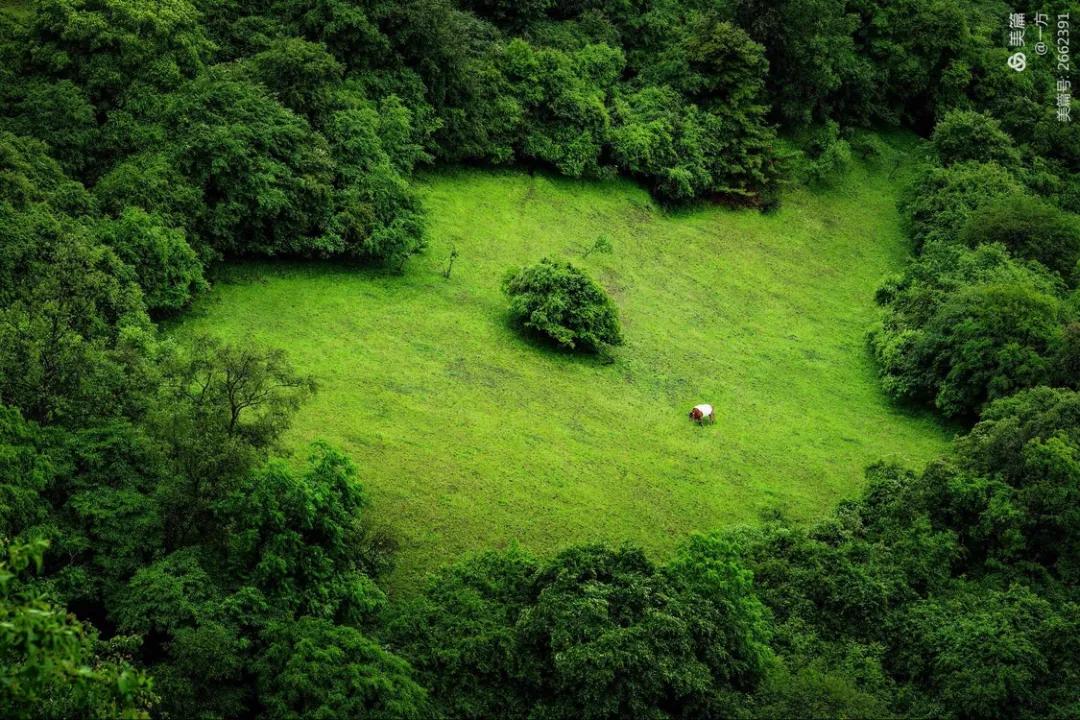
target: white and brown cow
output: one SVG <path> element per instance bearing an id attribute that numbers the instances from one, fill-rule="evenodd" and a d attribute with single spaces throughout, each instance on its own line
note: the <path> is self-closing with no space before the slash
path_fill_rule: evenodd
<path id="1" fill-rule="evenodd" d="M 715 422 L 715 413 L 712 406 L 709 404 L 700 404 L 693 407 L 693 408 L 689 413 L 689 418 L 700 425 L 707 420 L 710 422 Z"/>

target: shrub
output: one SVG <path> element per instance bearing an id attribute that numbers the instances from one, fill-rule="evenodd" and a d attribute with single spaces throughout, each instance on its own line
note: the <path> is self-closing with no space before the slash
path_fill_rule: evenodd
<path id="1" fill-rule="evenodd" d="M 1014 255 L 1020 258 L 1036 260 L 1068 279 L 1080 258 L 1080 222 L 1074 217 L 1041 200 L 1018 196 L 1009 196 L 975 212 L 960 231 L 960 240 L 971 247 L 986 243 L 1001 243 Z"/>
<path id="2" fill-rule="evenodd" d="M 546 258 L 535 264 L 509 273 L 503 281 L 503 291 L 510 299 L 510 312 L 513 318 L 524 327 L 548 337 L 561 346 L 571 349 L 579 348 L 597 352 L 609 345 L 619 345 L 623 342 L 616 308 L 601 286 L 572 264 L 554 261 Z"/>
<path id="3" fill-rule="evenodd" d="M 632 545 L 616 549 L 598 545 L 571 547 L 545 563 L 516 550 L 484 553 L 440 571 L 391 623 L 392 636 L 430 690 L 440 716 L 567 719 L 732 717 L 732 700 L 759 683 L 770 661 L 768 617 L 731 543 L 717 536 L 693 536 L 680 548 L 671 562 L 659 567 Z"/>
<path id="4" fill-rule="evenodd" d="M 865 132 L 854 132 L 848 140 L 849 145 L 853 154 L 861 159 L 865 161 L 875 161 L 880 159 L 886 155 L 888 151 L 887 145 L 876 135 Z"/>
<path id="5" fill-rule="evenodd" d="M 852 149 L 849 143 L 841 137 L 838 124 L 831 121 L 812 134 L 805 150 L 808 159 L 803 172 L 805 181 L 814 184 L 827 184 L 843 176 L 847 171 L 851 163 Z"/>
<path id="6" fill-rule="evenodd" d="M 986 114 L 971 111 L 955 110 L 946 114 L 933 131 L 932 141 L 942 163 L 947 166 L 963 161 L 994 162 L 1007 166 L 1011 166 L 1019 162 L 1019 154 L 1008 134 L 1004 132 L 996 119 Z"/>
<path id="7" fill-rule="evenodd" d="M 918 246 L 937 240 L 955 241 L 960 230 L 974 212 L 1007 196 L 1024 194 L 1023 187 L 1004 167 L 995 163 L 962 162 L 950 167 L 932 167 L 923 172 L 906 193 L 900 204 L 900 209 L 906 220 L 912 238 Z"/>
<path id="8" fill-rule="evenodd" d="M 114 250 L 119 257 L 135 270 L 148 310 L 165 312 L 178 311 L 188 304 L 195 295 L 207 287 L 203 274 L 203 269 L 195 252 L 189 245 L 183 230 L 167 226 L 161 218 L 136 207 L 129 207 L 124 210 L 119 218 L 103 221 L 99 227 L 99 239 Z"/>
<path id="9" fill-rule="evenodd" d="M 884 389 L 896 399 L 931 402 L 948 415 L 973 415 L 985 402 L 1046 381 L 1061 334 L 1062 303 L 1058 296 L 1061 281 L 1034 266 L 1012 260 L 1000 245 L 983 245 L 972 251 L 954 244 L 936 243 L 927 247 L 920 259 L 909 266 L 904 275 L 886 284 L 878 293 L 878 301 L 886 310 L 881 327 L 871 334 L 871 347 L 880 367 Z"/>

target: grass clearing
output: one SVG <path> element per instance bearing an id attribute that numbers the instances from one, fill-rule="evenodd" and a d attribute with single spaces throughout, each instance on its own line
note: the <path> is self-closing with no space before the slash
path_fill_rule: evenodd
<path id="1" fill-rule="evenodd" d="M 895 408 L 880 392 L 863 337 L 875 315 L 873 292 L 885 275 L 899 268 L 908 252 L 895 207 L 897 186 L 890 159 L 878 168 L 858 167 L 832 190 L 789 192 L 780 211 L 769 215 L 710 207 L 668 214 L 658 208 L 643 189 L 627 181 L 589 182 L 511 171 L 453 170 L 430 175 L 420 181 L 431 221 L 431 247 L 399 277 L 326 263 L 243 263 L 227 266 L 212 292 L 199 301 L 175 332 L 203 332 L 285 348 L 296 365 L 317 377 L 321 390 L 299 413 L 286 441 L 299 453 L 313 439 L 325 439 L 353 457 L 375 506 L 371 514 L 402 543 L 392 589 L 407 589 L 426 571 L 467 551 L 516 542 L 539 553 L 587 540 L 635 541 L 661 557 L 688 532 L 753 521 L 775 510 L 795 519 L 821 517 L 841 498 L 858 492 L 865 464 L 885 457 L 917 465 L 944 449 L 953 432 L 926 414 Z M 509 324 L 499 285 L 505 271 L 547 255 L 570 259 L 599 279 L 619 305 L 626 341 L 610 364 L 526 342 Z M 697 401 L 716 407 L 717 424 L 698 428 L 685 415 Z M 614 253 L 581 255 L 601 233 L 612 238 Z M 449 281 L 442 274 L 453 246 L 460 252 Z"/>

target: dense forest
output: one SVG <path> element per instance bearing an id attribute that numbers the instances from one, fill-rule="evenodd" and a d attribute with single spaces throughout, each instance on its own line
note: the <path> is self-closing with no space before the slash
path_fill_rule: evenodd
<path id="1" fill-rule="evenodd" d="M 1070 120 L 1068 22 L 1080 14 L 1068 1 L 1015 9 L 999 2 L 913 0 L 35 0 L 0 3 L 0 715 L 10 718 L 767 718 L 812 717 L 1080 717 L 1080 126 Z M 928 407 L 963 428 L 950 453 L 920 469 L 882 462 L 867 469 L 864 492 L 810 526 L 783 520 L 688 537 L 672 558 L 654 559 L 632 545 L 572 547 L 546 558 L 515 548 L 474 555 L 432 574 L 416 594 L 389 602 L 382 581 L 393 562 L 393 539 L 374 527 L 362 469 L 334 447 L 316 443 L 304 468 L 279 458 L 280 438 L 316 384 L 277 349 L 168 338 L 157 325 L 182 314 L 224 259 L 251 257 L 335 258 L 397 271 L 425 247 L 425 210 L 411 182 L 418 169 L 445 164 L 510 165 L 583 178 L 632 177 L 668 207 L 710 202 L 770 213 L 792 184 L 819 184 L 880 153 L 873 136 L 854 129 L 905 126 L 926 137 L 921 168 L 900 204 L 913 258 L 877 292 L 880 320 L 867 339 L 885 391 L 898 404 Z M 564 281 L 592 299 L 600 290 L 572 269 L 547 263 L 507 279 L 522 313 L 535 321 L 537 285 Z M 610 303 L 600 296 L 596 313 L 554 336 L 591 346 L 620 340 Z M 1009 28 L 1023 12 L 1031 44 L 1038 28 L 1052 48 L 1020 72 L 1009 65 Z"/>

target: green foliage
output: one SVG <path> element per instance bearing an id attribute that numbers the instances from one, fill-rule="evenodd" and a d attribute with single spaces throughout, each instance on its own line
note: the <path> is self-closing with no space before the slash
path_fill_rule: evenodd
<path id="1" fill-rule="evenodd" d="M 910 266 L 904 275 L 887 283 L 878 293 L 878 301 L 886 310 L 882 326 L 871 334 L 871 346 L 879 364 L 885 390 L 898 399 L 930 401 L 947 415 L 972 415 L 986 402 L 1047 381 L 1051 356 L 1062 332 L 1063 311 L 1057 283 L 1038 269 L 1025 266 L 1011 260 L 1000 245 L 983 245 L 974 250 L 936 243 L 926 247 L 922 257 Z"/>
<path id="2" fill-rule="evenodd" d="M 764 200 L 775 188 L 780 172 L 776 164 L 773 130 L 765 123 L 764 80 L 767 67 L 763 48 L 735 26 L 714 16 L 689 18 L 689 26 L 675 34 L 676 41 L 664 48 L 656 59 L 641 70 L 648 84 L 634 92 L 615 95 L 611 149 L 621 169 L 648 179 L 657 195 L 667 200 L 683 201 L 709 194 L 737 198 Z"/>
<path id="3" fill-rule="evenodd" d="M 1026 391 L 990 404 L 971 433 L 960 441 L 957 448 L 961 464 L 973 474 L 992 480 L 971 499 L 961 497 L 942 506 L 963 508 L 966 517 L 978 516 L 971 526 L 985 531 L 985 537 L 971 536 L 971 555 L 992 557 L 1004 566 L 1023 558 L 1030 568 L 1043 567 L 1074 585 L 1080 574 L 1080 537 L 1077 533 L 1077 497 L 1080 491 L 1080 393 L 1044 387 Z"/>
<path id="4" fill-rule="evenodd" d="M 601 286 L 573 265 L 543 258 L 539 263 L 508 273 L 503 282 L 503 291 L 510 300 L 510 316 L 527 329 L 548 337 L 562 347 L 598 352 L 611 345 L 620 345 L 623 341 L 616 308 Z"/>
<path id="5" fill-rule="evenodd" d="M 586 546 L 567 550 L 545 564 L 517 552 L 483 554 L 432 577 L 424 593 L 406 607 L 391 626 L 394 637 L 431 687 L 437 705 L 454 717 L 518 717 L 587 718 L 644 717 L 661 718 L 710 716 L 730 710 L 731 692 L 750 689 L 758 682 L 768 659 L 768 631 L 763 609 L 752 593 L 749 574 L 740 566 L 729 545 L 716 538 L 693 537 L 668 567 L 656 568 L 639 550 Z"/>
<path id="6" fill-rule="evenodd" d="M 804 178 L 808 183 L 825 184 L 835 181 L 848 170 L 852 160 L 852 149 L 850 144 L 840 136 L 839 126 L 834 122 L 829 122 L 811 135 L 806 145 L 807 162 L 803 171 Z"/>
<path id="7" fill-rule="evenodd" d="M 205 482 L 215 469 L 203 470 L 204 482 L 197 488 L 178 477 L 171 494 L 150 497 L 154 512 L 160 514 L 167 546 L 184 546 L 141 568 L 109 595 L 108 606 L 119 628 L 149 638 L 145 654 L 171 711 L 183 715 L 237 715 L 257 708 L 274 716 L 293 717 L 363 708 L 392 717 L 406 708 L 423 706 L 423 692 L 408 679 L 408 667 L 361 632 L 355 623 L 370 619 L 386 600 L 369 575 L 361 518 L 365 502 L 354 468 L 344 457 L 324 446 L 315 446 L 306 470 L 299 473 L 276 461 L 230 477 L 217 470 L 215 485 Z M 186 490 L 191 532 L 174 533 L 179 492 Z M 258 675 L 253 684 L 249 668 Z"/>
<path id="8" fill-rule="evenodd" d="M 1023 194 L 1023 188 L 1007 169 L 995 163 L 980 163 L 968 161 L 958 163 L 950 167 L 928 167 L 909 189 L 900 206 L 901 212 L 908 224 L 910 234 L 918 246 L 940 240 L 953 241 L 974 212 L 992 203 L 1010 196 Z"/>
<path id="9" fill-rule="evenodd" d="M 2 249 L 6 303 L 0 311 L 0 401 L 19 408 L 27 418 L 43 422 L 78 423 L 92 417 L 134 409 L 145 390 L 130 381 L 132 374 L 138 374 L 144 361 L 148 327 L 140 290 L 130 269 L 112 250 L 97 243 L 91 225 L 53 214 L 40 207 L 24 213 L 0 213 L 3 234 L 9 239 Z"/>
<path id="10" fill-rule="evenodd" d="M 751 39 L 742 29 L 716 15 L 694 18 L 684 35 L 677 34 L 678 42 L 665 49 L 654 66 L 643 68 L 647 78 L 661 87 L 667 85 L 677 90 L 693 103 L 710 109 L 722 104 L 728 104 L 737 112 L 752 112 L 754 105 L 761 103 L 768 64 L 765 55 L 765 47 Z"/>
<path id="11" fill-rule="evenodd" d="M 0 568 L 0 704 L 6 717 L 14 719 L 83 717 L 88 718 L 147 718 L 155 699 L 150 678 L 123 660 L 96 655 L 96 634 L 69 614 L 32 581 L 24 577 L 32 564 L 40 572 L 47 543 L 14 544 L 4 541 Z"/>
<path id="12" fill-rule="evenodd" d="M 207 287 L 199 259 L 189 245 L 183 230 L 167 227 L 161 218 L 150 214 L 136 207 L 127 207 L 116 220 L 109 220 L 102 224 L 99 233 L 101 242 L 115 251 L 119 257 L 133 269 L 143 291 L 147 309 L 151 311 L 178 311 L 189 303 L 193 297 Z"/>
<path id="13" fill-rule="evenodd" d="M 132 83 L 148 85 L 158 90 L 175 88 L 186 78 L 194 76 L 201 68 L 212 48 L 199 21 L 198 11 L 189 0 L 163 0 L 151 6 L 136 0 L 37 0 L 32 17 L 32 36 L 35 42 L 30 53 L 34 63 L 48 72 L 74 81 L 86 90 L 93 102 L 100 107 L 113 105 L 129 90 Z"/>
<path id="14" fill-rule="evenodd" d="M 897 684 L 890 676 L 883 663 L 884 646 L 847 640 L 839 641 L 822 640 L 813 626 L 796 620 L 779 626 L 776 645 L 781 653 L 752 699 L 749 716 L 760 718 L 795 717 L 859 717 L 890 718 L 902 715 L 893 709 L 898 692 Z M 919 707 L 910 715 L 941 713 L 941 708 L 931 706 L 929 713 Z"/>
<path id="15" fill-rule="evenodd" d="M 595 253 L 602 254 L 611 254 L 614 249 L 613 243 L 610 237 L 605 234 L 601 234 L 594 240 L 592 244 L 587 247 L 583 253 L 583 257 L 587 257 L 591 254 Z"/>
<path id="16" fill-rule="evenodd" d="M 164 121 L 175 144 L 173 162 L 202 194 L 204 204 L 197 221 L 200 233 L 218 250 L 225 253 L 296 254 L 324 254 L 334 249 L 322 240 L 333 197 L 333 169 L 325 140 L 312 132 L 307 122 L 280 105 L 259 86 L 233 77 L 226 69 L 197 78 L 172 97 Z"/>
<path id="17" fill-rule="evenodd" d="M 242 43 L 249 44 L 250 40 L 241 34 L 253 24 L 265 29 L 262 34 L 270 35 L 281 31 L 280 25 L 285 25 L 299 35 L 325 44 L 341 62 L 355 68 L 382 65 L 386 54 L 390 49 L 389 40 L 378 26 L 391 4 L 382 2 L 359 4 L 342 0 L 320 0 L 313 2 L 302 0 L 278 0 L 269 6 L 251 8 L 251 14 L 235 13 L 240 17 L 230 29 L 230 34 Z M 226 19 L 231 19 L 227 13 L 223 13 Z"/>
<path id="18" fill-rule="evenodd" d="M 84 187 L 68 178 L 55 160 L 50 157 L 48 146 L 39 141 L 0 130 L 0 200 L 3 204 L 0 209 L 25 210 L 30 204 L 48 202 L 60 212 L 85 212 L 91 208 L 90 200 Z M 5 289 L 10 286 L 10 281 L 5 284 Z"/>
<path id="19" fill-rule="evenodd" d="M 56 473 L 55 464 L 40 450 L 44 443 L 40 428 L 24 420 L 15 408 L 0 406 L 0 537 L 10 538 L 27 528 L 35 528 L 47 522 L 49 509 L 43 495 Z"/>
<path id="20" fill-rule="evenodd" d="M 374 720 L 405 720 L 428 717 L 425 691 L 411 679 L 409 666 L 352 627 L 333 624 L 326 620 L 306 617 L 296 622 L 272 624 L 265 633 L 267 648 L 255 665 L 265 716 L 277 720 L 299 720 L 309 718 L 365 717 Z"/>
<path id="21" fill-rule="evenodd" d="M 1070 712 L 1069 704 L 1076 699 L 1061 684 L 1075 678 L 1076 630 L 1080 621 L 1080 608 L 1073 602 L 1058 608 L 1022 585 L 999 591 L 976 586 L 955 595 L 923 601 L 898 614 L 889 630 L 897 637 L 896 670 L 931 687 L 936 697 L 958 717 L 1005 718 L 1028 713 L 1035 715 Z"/>
<path id="22" fill-rule="evenodd" d="M 323 45 L 298 38 L 287 38 L 273 41 L 265 50 L 252 56 L 250 62 L 254 77 L 269 89 L 281 104 L 318 125 L 333 102 L 334 91 L 341 82 L 344 68 Z"/>
<path id="23" fill-rule="evenodd" d="M 256 466 L 289 425 L 293 413 L 314 388 L 314 380 L 295 372 L 281 351 L 231 346 L 206 338 L 196 338 L 186 350 L 166 359 L 158 409 L 150 418 L 155 433 L 164 440 L 177 471 L 155 492 L 165 511 L 165 531 L 171 545 L 185 544 L 220 527 L 214 508 Z"/>
<path id="24" fill-rule="evenodd" d="M 416 162 L 426 158 L 421 148 L 412 141 L 413 114 L 393 95 L 376 104 L 361 97 L 348 97 L 349 101 L 327 118 L 325 133 L 337 162 L 337 185 L 328 241 L 337 252 L 351 257 L 377 261 L 400 270 L 408 257 L 425 248 L 424 221 L 421 208 L 406 178 Z"/>
<path id="25" fill-rule="evenodd" d="M 194 232 L 200 213 L 204 211 L 201 192 L 180 173 L 168 153 L 152 151 L 131 156 L 113 166 L 93 187 L 93 197 L 102 212 L 113 217 L 119 216 L 129 208 L 140 208 L 146 212 L 160 217 L 168 226 L 183 228 L 188 231 L 189 243 L 204 257 L 207 250 L 202 237 Z"/>
<path id="26" fill-rule="evenodd" d="M 736 17 L 754 39 L 765 47 L 770 71 L 769 90 L 779 114 L 789 123 L 801 123 L 825 119 L 833 112 L 834 96 L 845 83 L 867 82 L 861 77 L 871 72 L 867 57 L 856 56 L 853 33 L 857 26 L 857 19 L 842 0 L 785 0 L 781 3 L 762 0 L 739 0 L 734 3 Z"/>
<path id="27" fill-rule="evenodd" d="M 673 89 L 658 87 L 649 87 L 616 99 L 614 105 L 614 126 L 611 132 L 611 150 L 618 164 L 632 175 L 648 179 L 659 196 L 673 200 L 688 200 L 708 190 L 714 183 L 705 152 L 707 140 L 704 136 L 700 111 L 693 105 L 685 104 Z"/>
<path id="28" fill-rule="evenodd" d="M 956 452 L 918 473 L 883 464 L 870 469 L 868 486 L 859 499 L 841 504 L 834 517 L 807 530 L 772 527 L 739 533 L 740 555 L 753 572 L 759 593 L 780 623 L 775 646 L 784 665 L 764 683 L 756 698 L 766 716 L 801 701 L 826 713 L 867 712 L 874 716 L 1014 717 L 1068 715 L 1075 707 L 1077 606 L 1074 593 L 1076 573 L 1075 503 L 1080 467 L 1076 462 L 1078 415 L 1076 392 L 1039 387 L 990 404 L 971 433 L 957 441 Z"/>
<path id="29" fill-rule="evenodd" d="M 0 526 L 0 712 L 6 717 L 146 717 L 160 692 L 162 717 L 427 717 L 433 708 L 414 676 L 430 687 L 435 709 L 452 716 L 538 718 L 784 716 L 1032 717 L 1077 715 L 1080 449 L 1076 387 L 1080 373 L 1080 295 L 1063 290 L 1077 279 L 1080 157 L 1077 127 L 1054 118 L 1052 65 L 1035 58 L 1024 75 L 1007 69 L 997 7 L 960 8 L 945 0 L 809 0 L 710 2 L 567 0 L 370 1 L 39 0 L 0 6 Z M 441 572 L 415 601 L 396 610 L 386 633 L 417 663 L 415 671 L 376 639 L 386 598 L 376 583 L 392 544 L 370 528 L 368 497 L 346 457 L 318 443 L 305 467 L 270 458 L 314 383 L 276 352 L 199 340 L 186 346 L 160 340 L 150 318 L 182 311 L 206 285 L 210 263 L 224 256 L 341 257 L 400 269 L 426 245 L 424 213 L 409 179 L 425 161 L 531 162 L 575 178 L 627 173 L 668 202 L 711 198 L 770 206 L 788 169 L 769 117 L 793 135 L 813 126 L 805 179 L 830 182 L 850 166 L 850 125 L 901 121 L 929 134 L 940 162 L 917 178 L 901 207 L 921 257 L 878 293 L 886 315 L 870 339 L 888 394 L 978 422 L 950 456 L 917 473 L 886 464 L 870 469 L 866 491 L 823 523 L 692 538 L 663 566 L 633 548 L 574 547 L 544 562 L 515 551 L 484 555 Z M 505 279 L 514 319 L 565 347 L 599 351 L 622 341 L 614 303 L 574 266 L 545 260 Z M 677 279 L 680 247 L 649 261 Z M 668 396 L 685 377 L 653 378 Z M 66 614 L 66 602 L 111 639 Z M 44 573 L 41 538 L 55 549 Z M 635 364 L 619 382 L 642 382 Z M 32 562 L 44 578 L 24 577 Z"/>
<path id="30" fill-rule="evenodd" d="M 516 38 L 508 44 L 498 60 L 498 66 L 505 75 L 511 91 L 523 109 L 523 120 L 520 150 L 523 156 L 549 163 L 568 176 L 597 175 L 601 172 L 599 159 L 610 121 L 605 102 L 608 89 L 623 67 L 622 52 L 603 45 L 590 45 L 573 54 L 552 49 L 536 48 Z"/>
<path id="31" fill-rule="evenodd" d="M 755 200 L 771 192 L 781 172 L 774 164 L 774 135 L 764 120 L 768 109 L 762 93 L 766 69 L 764 50 L 736 26 L 690 8 L 663 7 L 681 17 L 663 19 L 648 63 L 630 66 L 630 54 L 637 52 L 636 41 L 615 31 L 607 19 L 594 14 L 580 24 L 535 20 L 536 12 L 514 5 L 523 14 L 512 21 L 493 6 L 476 7 L 481 16 L 493 18 L 506 32 L 517 33 L 522 23 L 531 27 L 521 35 L 500 37 L 495 29 L 474 17 L 436 4 L 416 3 L 405 14 L 416 27 L 405 30 L 402 52 L 413 58 L 441 119 L 436 154 L 454 160 L 477 158 L 500 163 L 518 157 L 543 163 L 571 176 L 602 176 L 616 169 L 646 179 L 659 196 L 678 202 L 714 194 Z M 551 9 L 560 14 L 600 12 L 577 7 Z M 643 82 L 627 82 L 627 76 L 639 76 Z M 412 33 L 423 30 L 422 40 Z"/>
<path id="32" fill-rule="evenodd" d="M 1001 128 L 1000 123 L 990 115 L 971 111 L 954 110 L 947 113 L 934 129 L 932 142 L 943 165 L 948 166 L 961 162 L 970 161 L 982 163 L 996 163 L 1008 168 L 1016 165 L 1020 158 L 1012 140 Z"/>
<path id="33" fill-rule="evenodd" d="M 1047 377 L 1047 358 L 1059 335 L 1059 302 L 1055 298 L 1028 287 L 1012 285 L 987 285 L 961 290 L 944 304 L 926 326 L 925 346 L 915 351 L 923 356 L 919 362 L 944 374 L 936 388 L 935 405 L 948 415 L 976 411 L 986 401 L 1011 394 L 1017 390 L 1041 384 Z"/>
<path id="34" fill-rule="evenodd" d="M 544 13 L 557 3 L 551 0 L 463 0 L 462 5 L 467 9 L 502 26 L 519 29 L 543 17 Z"/>
<path id="35" fill-rule="evenodd" d="M 1036 260 L 1066 279 L 1072 278 L 1080 260 L 1080 219 L 1036 198 L 1011 196 L 976 211 L 961 229 L 958 240 L 972 247 L 986 243 L 999 243 L 1017 258 Z"/>
<path id="36" fill-rule="evenodd" d="M 301 476 L 289 470 L 284 463 L 272 463 L 244 477 L 212 508 L 222 530 L 228 573 L 234 577 L 247 577 L 269 596 L 282 599 L 301 614 L 355 623 L 363 620 L 384 601 L 381 592 L 364 572 L 364 558 L 360 552 L 363 528 L 361 517 L 367 502 L 356 477 L 356 469 L 346 457 L 324 445 L 316 445 L 309 459 L 309 470 Z"/>
<path id="37" fill-rule="evenodd" d="M 846 94 L 844 106 L 857 119 L 878 118 L 893 122 L 901 120 L 914 124 L 917 129 L 928 130 L 942 110 L 963 101 L 965 87 L 971 76 L 971 60 L 967 56 L 976 46 L 972 25 L 984 16 L 994 22 L 993 29 L 1000 30 L 999 14 L 988 9 L 985 13 L 972 13 L 948 0 L 871 0 L 848 6 L 861 16 L 854 39 L 858 55 L 872 60 L 873 70 L 852 73 L 856 81 L 847 86 L 854 90 Z M 1001 70 L 1008 72 L 1001 56 Z M 940 28 L 950 28 L 949 32 L 940 32 Z M 805 63 L 805 56 L 796 60 Z"/>
<path id="38" fill-rule="evenodd" d="M 1079 386 L 1075 378 L 1080 378 L 1080 321 L 1073 320 L 1066 323 L 1063 329 L 1061 342 L 1055 355 L 1052 381 L 1055 386 L 1075 387 Z M 1075 292 L 1072 297 L 1073 301 L 1080 299 Z"/>
<path id="39" fill-rule="evenodd" d="M 77 174 L 93 171 L 98 151 L 94 144 L 99 134 L 94 110 L 84 90 L 69 80 L 54 80 L 37 77 L 23 77 L 4 83 L 2 93 L 5 118 L 0 121 L 0 126 L 16 134 L 35 138 L 49 145 L 51 155 L 61 162 L 66 171 Z"/>

